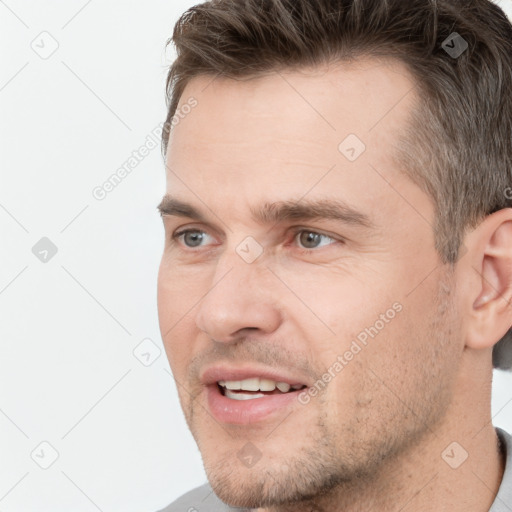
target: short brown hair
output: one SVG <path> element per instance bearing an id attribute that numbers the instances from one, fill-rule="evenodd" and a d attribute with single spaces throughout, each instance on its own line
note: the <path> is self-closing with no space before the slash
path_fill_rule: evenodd
<path id="1" fill-rule="evenodd" d="M 167 80 L 168 113 L 162 136 L 162 150 L 165 155 L 173 119 L 185 87 L 193 77 L 204 75 L 218 76 L 236 79 L 257 77 L 273 71 L 290 70 L 362 57 L 395 58 L 407 66 L 415 82 L 421 104 L 411 114 L 411 122 L 400 138 L 395 157 L 409 177 L 433 198 L 436 211 L 434 231 L 437 249 L 444 263 L 455 264 L 460 255 L 464 234 L 491 213 L 512 206 L 512 65 L 512 25 L 500 8 L 489 0 L 214 0 L 192 7 L 181 16 L 168 43 L 176 45 L 177 58 L 170 68 Z M 512 329 L 494 348 L 493 361 L 495 367 L 511 367 L 512 362 L 506 352 L 512 351 Z M 448 51 L 456 36 L 468 47 L 459 56 Z"/>

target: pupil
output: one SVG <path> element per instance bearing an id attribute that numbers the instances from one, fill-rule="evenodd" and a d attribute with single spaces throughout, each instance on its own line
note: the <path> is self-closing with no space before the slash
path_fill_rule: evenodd
<path id="1" fill-rule="evenodd" d="M 317 233 L 307 232 L 305 232 L 300 235 L 300 241 L 303 246 L 307 248 L 314 248 L 318 246 L 320 242 L 321 235 Z"/>
<path id="2" fill-rule="evenodd" d="M 190 247 L 196 247 L 200 245 L 203 238 L 203 234 L 198 232 L 195 232 L 191 233 L 186 233 L 184 237 L 185 244 Z"/>

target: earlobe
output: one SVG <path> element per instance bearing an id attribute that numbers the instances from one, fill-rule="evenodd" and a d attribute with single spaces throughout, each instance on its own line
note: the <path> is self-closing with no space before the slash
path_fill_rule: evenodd
<path id="1" fill-rule="evenodd" d="M 467 341 L 466 345 L 475 349 L 481 349 L 490 348 L 502 338 L 512 325 L 512 209 L 508 208 L 499 211 L 487 217 L 475 230 L 472 234 L 473 269 L 478 275 L 476 289 L 469 320 Z"/>

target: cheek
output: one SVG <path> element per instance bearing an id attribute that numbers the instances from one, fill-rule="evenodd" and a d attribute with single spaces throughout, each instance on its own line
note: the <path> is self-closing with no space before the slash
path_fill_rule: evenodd
<path id="1" fill-rule="evenodd" d="M 187 313 L 193 309 L 211 286 L 211 272 L 204 269 L 196 269 L 181 266 L 168 257 L 164 254 L 160 266 L 158 276 L 157 296 L 160 325 L 169 328 L 181 321 Z"/>
<path id="2" fill-rule="evenodd" d="M 392 425 L 395 416 L 407 417 L 410 425 L 414 425 L 423 413 L 425 422 L 429 421 L 430 415 L 435 416 L 446 404 L 453 386 L 450 368 L 456 363 L 458 349 L 455 314 L 448 305 L 443 305 L 441 301 L 450 299 L 446 297 L 440 299 L 437 290 L 439 276 L 434 276 L 431 281 L 424 283 L 421 290 L 409 295 L 391 295 L 399 298 L 400 308 L 388 322 L 376 322 L 380 314 L 385 312 L 382 308 L 372 309 L 373 313 L 367 320 L 367 325 L 355 335 L 360 326 L 350 324 L 356 328 L 348 332 L 343 342 L 350 352 L 358 352 L 345 365 L 332 391 L 335 395 L 333 403 L 338 404 L 340 415 L 343 409 L 356 411 L 359 423 L 371 422 L 376 425 L 386 419 Z M 360 348 L 354 349 L 354 343 Z"/>
<path id="3" fill-rule="evenodd" d="M 390 272 L 374 269 L 356 269 L 355 265 L 351 268 L 326 268 L 310 266 L 307 271 L 293 273 L 289 272 L 283 277 L 292 293 L 283 292 L 282 299 L 293 316 L 293 320 L 310 334 L 309 339 L 329 339 L 325 344 L 331 343 L 336 353 L 343 350 L 361 333 L 363 339 L 365 330 L 370 329 L 376 323 L 379 331 L 399 314 L 393 307 L 403 296 L 396 280 L 385 278 Z M 387 314 L 385 325 L 379 316 Z"/>
<path id="4" fill-rule="evenodd" d="M 442 378 L 446 371 L 446 361 L 436 355 L 435 340 L 429 334 L 427 324 L 418 324 L 411 321 L 403 310 L 380 331 L 369 331 L 364 344 L 355 337 L 348 336 L 339 343 L 346 349 L 341 353 L 341 369 L 332 380 L 327 394 L 328 412 L 335 432 L 344 432 L 344 438 L 339 443 L 346 443 L 356 450 L 367 445 L 379 445 L 384 435 L 397 440 L 407 432 L 417 432 L 439 415 L 446 402 L 442 395 L 450 386 Z M 335 360 L 333 354 L 328 361 Z"/>
<path id="5" fill-rule="evenodd" d="M 358 402 L 364 403 L 370 400 L 375 386 L 380 389 L 384 384 L 375 384 L 379 378 L 407 394 L 408 390 L 418 389 L 418 380 L 424 382 L 428 379 L 425 361 L 441 365 L 438 354 L 443 334 L 436 326 L 436 320 L 439 316 L 437 290 L 439 276 L 435 272 L 416 289 L 412 291 L 420 279 L 412 272 L 407 273 L 391 267 L 364 273 L 369 277 L 364 279 L 346 272 L 335 273 L 325 269 L 309 274 L 307 280 L 288 274 L 287 282 L 296 295 L 284 298 L 293 323 L 299 328 L 306 340 L 311 340 L 308 349 L 313 360 L 318 362 L 323 371 L 330 371 L 334 376 L 332 389 L 339 397 L 342 402 L 350 395 Z M 363 380 L 367 383 L 370 391 L 364 389 Z M 436 368 L 429 368 L 434 373 Z"/>
<path id="6" fill-rule="evenodd" d="M 157 286 L 157 300 L 160 329 L 164 343 L 166 342 L 168 332 L 176 321 L 180 312 L 176 309 L 179 304 L 176 300 L 176 288 L 173 273 L 168 265 L 162 260 L 159 271 Z"/>
<path id="7" fill-rule="evenodd" d="M 191 343 L 191 337 L 195 331 L 194 312 L 199 299 L 204 293 L 200 288 L 197 280 L 189 279 L 184 280 L 183 275 L 176 266 L 168 264 L 164 259 L 161 264 L 158 277 L 157 296 L 159 323 L 162 340 L 164 345 L 171 368 L 178 376 L 183 375 L 192 356 L 193 343 Z"/>

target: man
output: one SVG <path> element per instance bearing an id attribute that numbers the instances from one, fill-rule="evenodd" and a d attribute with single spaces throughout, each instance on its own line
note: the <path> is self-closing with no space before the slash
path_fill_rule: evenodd
<path id="1" fill-rule="evenodd" d="M 160 328 L 186 420 L 200 450 L 210 484 L 191 491 L 164 510 L 169 511 L 207 511 L 250 510 L 283 512 L 424 511 L 504 512 L 512 510 L 512 439 L 491 424 L 490 402 L 493 367 L 504 365 L 512 320 L 512 27 L 501 9 L 487 0 L 213 0 L 190 9 L 176 25 L 173 38 L 178 54 L 168 76 L 169 111 L 162 145 L 166 155 L 167 189 L 160 206 L 167 236 L 158 281 Z"/>

